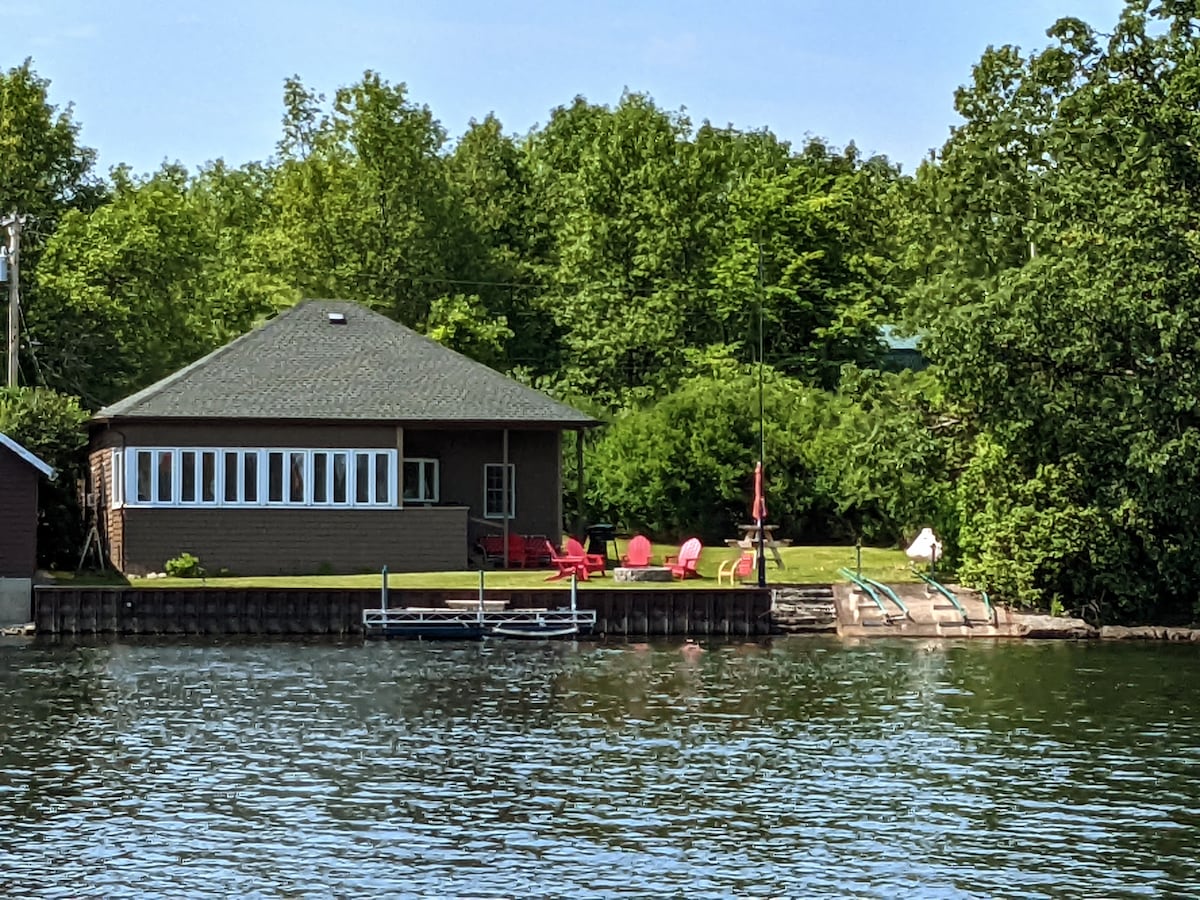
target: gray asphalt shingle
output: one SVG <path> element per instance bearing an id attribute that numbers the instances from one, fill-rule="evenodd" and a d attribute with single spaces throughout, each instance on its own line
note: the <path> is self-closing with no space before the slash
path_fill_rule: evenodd
<path id="1" fill-rule="evenodd" d="M 594 425 L 596 420 L 360 305 L 345 301 L 306 300 L 225 346 L 143 390 L 98 411 L 97 419 L 128 417 L 373 421 L 523 422 L 574 427 Z M 330 313 L 344 314 L 346 324 L 331 324 Z"/>

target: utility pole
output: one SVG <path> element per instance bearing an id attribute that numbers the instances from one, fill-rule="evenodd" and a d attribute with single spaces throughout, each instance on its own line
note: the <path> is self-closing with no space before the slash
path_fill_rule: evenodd
<path id="1" fill-rule="evenodd" d="M 16 388 L 18 384 L 18 362 L 20 307 L 19 277 L 21 229 L 25 221 L 25 216 L 19 214 L 14 210 L 10 215 L 0 220 L 0 225 L 8 229 L 9 285 L 8 330 L 7 353 L 7 387 Z"/>

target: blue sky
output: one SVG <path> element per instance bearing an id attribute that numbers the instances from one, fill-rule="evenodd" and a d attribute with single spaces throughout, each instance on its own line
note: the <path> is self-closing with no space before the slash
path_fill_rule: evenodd
<path id="1" fill-rule="evenodd" d="M 618 0 L 591 2 L 516 0 L 354 0 L 315 2 L 308 0 L 212 0 L 204 5 L 157 0 L 0 0 L 0 66 L 6 69 L 30 55 L 39 74 L 51 80 L 54 103 L 74 102 L 84 142 L 99 151 L 102 168 L 126 161 L 138 172 L 156 168 L 165 159 L 194 166 L 220 156 L 233 165 L 270 156 L 278 139 L 283 78 L 298 73 L 306 85 L 328 93 L 373 68 L 389 81 L 408 83 L 412 99 L 429 105 L 453 136 L 461 133 L 470 119 L 496 112 L 509 132 L 525 133 L 579 93 L 598 103 L 615 103 L 624 88 L 649 93 L 664 108 L 686 108 L 692 118 L 747 128 L 766 126 L 792 142 L 814 134 L 841 146 L 852 140 L 864 151 L 885 153 L 909 171 L 931 148 L 942 144 L 955 120 L 952 91 L 970 77 L 970 68 L 989 44 L 1015 43 L 1027 50 L 1046 44 L 1045 30 L 1058 16 L 1075 15 L 1106 31 L 1124 4 L 1118 0 L 783 0 Z"/>

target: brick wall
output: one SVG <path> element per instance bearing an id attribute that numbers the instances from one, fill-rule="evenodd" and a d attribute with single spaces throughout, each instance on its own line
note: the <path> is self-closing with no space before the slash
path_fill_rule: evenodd
<path id="1" fill-rule="evenodd" d="M 186 551 L 198 557 L 210 573 L 226 567 L 235 575 L 315 574 L 324 571 L 339 575 L 378 571 L 386 564 L 392 572 L 461 570 L 467 567 L 467 509 L 459 507 L 437 507 L 425 509 L 205 508 L 156 509 L 131 507 L 118 511 L 123 518 L 120 568 L 127 574 L 139 575 L 163 570 L 166 561 Z"/>

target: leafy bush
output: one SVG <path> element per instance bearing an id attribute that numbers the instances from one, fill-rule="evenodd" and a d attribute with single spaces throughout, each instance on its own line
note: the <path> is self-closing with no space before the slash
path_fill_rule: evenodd
<path id="1" fill-rule="evenodd" d="M 944 483 L 948 442 L 930 426 L 936 385 L 932 375 L 866 373 L 848 368 L 840 393 L 825 392 L 768 370 L 764 377 L 764 433 L 769 520 L 781 526 L 779 534 L 808 540 L 857 537 L 891 543 L 922 526 L 951 527 L 952 495 Z M 737 523 L 747 521 L 759 444 L 757 374 L 744 371 L 691 379 L 652 406 L 623 413 L 585 450 L 589 509 L 594 520 L 606 520 L 668 540 L 695 533 L 708 540 L 731 536 Z"/>
<path id="2" fill-rule="evenodd" d="M 619 415 L 600 439 L 587 449 L 587 501 L 593 515 L 670 541 L 694 533 L 708 540 L 732 535 L 736 524 L 747 519 L 759 442 L 757 384 L 751 375 L 727 380 L 696 378 L 650 407 Z M 767 457 L 768 505 L 773 522 L 794 523 L 813 511 L 812 477 L 804 464 L 803 443 L 822 393 L 773 374 L 764 394 Z"/>
<path id="3" fill-rule="evenodd" d="M 180 578 L 204 578 L 205 572 L 198 558 L 185 551 L 181 555 L 166 562 L 165 569 L 167 575 Z"/>

